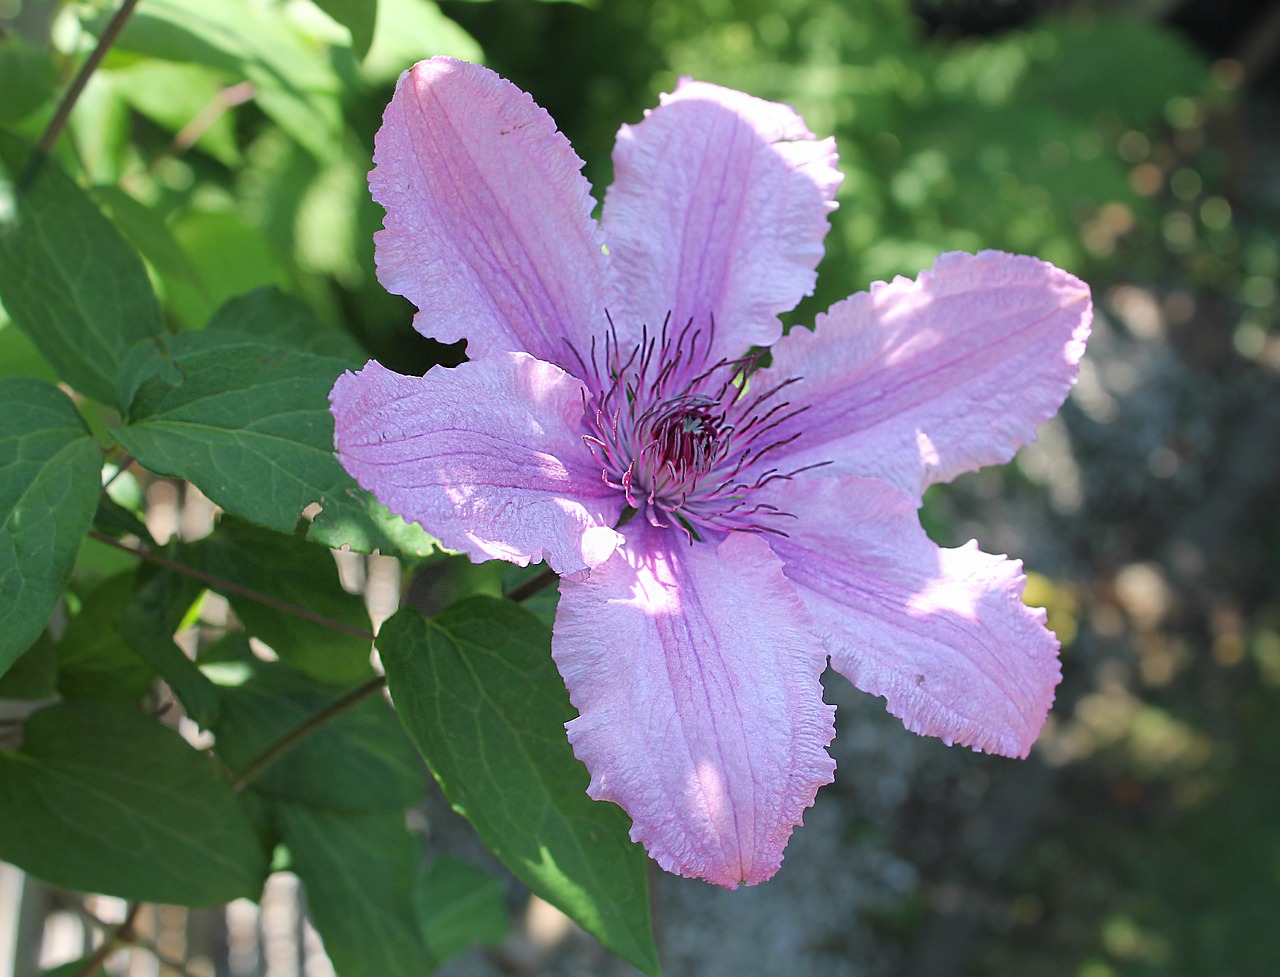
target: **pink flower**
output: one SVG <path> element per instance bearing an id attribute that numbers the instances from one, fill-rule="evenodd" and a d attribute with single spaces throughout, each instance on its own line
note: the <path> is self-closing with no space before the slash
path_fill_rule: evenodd
<path id="1" fill-rule="evenodd" d="M 1037 259 L 994 252 L 944 255 L 915 281 L 899 279 L 837 303 L 815 326 L 782 336 L 778 316 L 811 291 L 839 179 L 833 140 L 816 140 L 792 109 L 704 83 L 684 81 L 638 124 L 620 130 L 600 224 L 574 151 L 532 98 L 485 68 L 436 57 L 402 75 L 378 136 L 370 190 L 388 214 L 376 241 L 380 281 L 418 306 L 415 328 L 447 342 L 466 336 L 470 362 L 417 377 L 398 376 L 374 362 L 338 380 L 331 394 L 339 459 L 358 482 L 390 507 L 476 560 L 547 561 L 562 577 L 552 653 L 580 715 L 566 726 L 575 752 L 591 771 L 590 796 L 620 804 L 634 820 L 633 835 L 665 869 L 731 887 L 772 877 L 791 831 L 832 773 L 833 708 L 823 703 L 819 678 L 828 660 L 862 690 L 882 697 L 911 730 L 992 752 L 1025 757 L 1041 729 L 1060 677 L 1056 642 L 1040 610 L 1023 606 L 1021 564 L 968 546 L 940 549 L 923 534 L 916 512 L 926 486 L 1011 457 L 1059 407 L 1075 377 L 1092 313 L 1087 285 Z M 773 345 L 771 366 L 753 370 L 751 347 Z"/>

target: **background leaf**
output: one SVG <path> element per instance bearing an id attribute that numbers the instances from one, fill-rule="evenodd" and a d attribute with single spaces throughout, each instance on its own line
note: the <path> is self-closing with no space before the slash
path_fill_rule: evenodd
<path id="1" fill-rule="evenodd" d="M 125 363 L 117 396 L 127 424 L 115 432 L 120 442 L 144 466 L 157 473 L 190 480 L 217 504 L 252 522 L 286 533 L 293 531 L 306 505 L 335 498 L 353 484 L 333 456 L 333 423 L 326 400 L 333 381 L 346 366 L 342 361 L 293 351 L 270 341 L 232 333 L 191 333 L 138 347 Z"/>
<path id="2" fill-rule="evenodd" d="M 254 83 L 257 103 L 283 130 L 320 158 L 328 157 L 339 140 L 341 117 L 338 99 L 341 85 L 320 48 L 309 47 L 284 18 L 243 0 L 221 0 L 213 4 L 197 0 L 150 0 L 132 17 L 117 44 L 118 48 L 166 60 L 200 64 L 228 72 Z"/>
<path id="3" fill-rule="evenodd" d="M 71 401 L 61 392 L 44 381 L 22 377 L 0 379 L 0 479 L 0 675 L 36 640 L 52 613 L 92 519 L 100 490 L 101 453 Z"/>
<path id="4" fill-rule="evenodd" d="M 326 549 L 308 543 L 300 536 L 274 533 L 233 518 L 224 518 L 212 535 L 182 549 L 182 560 L 200 567 L 211 574 L 365 632 L 371 632 L 371 624 L 362 598 L 342 589 L 334 559 Z M 229 589 L 222 591 L 249 633 L 265 642 L 284 660 L 322 682 L 351 683 L 373 675 L 370 663 L 371 641 L 282 611 L 245 597 Z"/>
<path id="5" fill-rule="evenodd" d="M 80 189 L 48 158 L 28 180 L 26 168 L 33 151 L 6 133 L 0 132 L 0 157 L 10 183 L 0 182 L 0 296 L 13 323 L 20 327 L 65 381 L 81 392 L 110 404 L 125 351 L 136 342 L 161 333 L 160 311 L 145 271 L 136 253 Z"/>
<path id="6" fill-rule="evenodd" d="M 86 595 L 80 609 L 57 644 L 58 660 L 58 692 L 66 699 L 107 700 L 134 705 L 149 691 L 154 674 L 152 667 L 136 655 L 124 637 L 122 616 L 138 585 L 136 569 L 131 569 L 107 579 Z"/>
<path id="7" fill-rule="evenodd" d="M 46 51 L 32 44 L 16 32 L 2 32 L 0 36 L 0 91 L 6 94 L 0 102 L 0 123 L 11 124 L 32 113 L 51 97 L 56 80 L 56 72 L 52 59 Z"/>
<path id="8" fill-rule="evenodd" d="M 54 706 L 33 714 L 25 723 L 23 747 L 18 751 L 0 751 L 0 857 L 55 885 L 135 900 L 185 905 L 215 905 L 240 897 L 257 897 L 267 869 L 266 855 L 240 802 L 211 760 L 188 745 L 178 733 L 132 708 L 108 703 L 79 702 Z"/>
<path id="9" fill-rule="evenodd" d="M 336 21 L 346 27 L 351 33 L 352 49 L 357 59 L 363 59 L 368 52 L 373 40 L 378 10 L 377 0 L 315 0 L 316 4 Z"/>
<path id="10" fill-rule="evenodd" d="M 434 858 L 420 870 L 415 881 L 416 908 L 424 939 L 433 956 L 443 963 L 475 943 L 495 945 L 502 941 L 509 929 L 504 886 L 497 879 L 464 861 L 446 856 Z"/>
<path id="11" fill-rule="evenodd" d="M 43 631 L 37 639 L 10 667 L 0 678 L 0 699 L 33 700 L 52 698 L 56 692 L 57 680 L 57 659 L 55 647 L 47 631 Z"/>
<path id="12" fill-rule="evenodd" d="M 427 621 L 413 608 L 404 608 L 385 623 L 377 639 L 397 712 L 455 809 L 468 818 L 493 852 L 537 893 L 560 908 L 617 953 L 649 974 L 659 970 L 649 915 L 646 858 L 642 849 L 628 840 L 629 819 L 615 805 L 592 801 L 586 794 L 587 770 L 574 758 L 562 725 L 574 715 L 568 696 L 550 657 L 550 632 L 538 620 L 507 600 L 474 596 Z"/>
<path id="13" fill-rule="evenodd" d="M 120 617 L 122 633 L 130 649 L 161 676 L 181 703 L 188 716 L 204 729 L 211 728 L 218 715 L 220 702 L 215 685 L 207 679 L 174 641 L 174 634 L 193 603 L 204 591 L 203 585 L 186 576 L 168 570 L 154 571 L 139 569 L 143 581 L 124 608 Z"/>
<path id="14" fill-rule="evenodd" d="M 278 826 L 292 858 L 292 868 L 305 884 L 309 913 L 324 942 L 325 948 L 341 977 L 421 977 L 435 965 L 418 931 L 413 904 L 414 869 L 419 859 L 417 842 L 407 829 L 403 810 L 359 814 L 324 811 L 278 802 L 273 807 Z"/>
<path id="15" fill-rule="evenodd" d="M 426 788 L 421 762 L 389 707 L 380 696 L 372 696 L 307 736 L 252 781 L 253 788 L 261 793 L 313 807 L 347 811 L 400 810 L 420 800 Z M 232 770 L 241 771 L 269 745 L 350 691 L 319 683 L 282 664 L 253 661 L 246 681 L 220 689 L 221 715 L 214 729 L 219 755 Z"/>
<path id="16" fill-rule="evenodd" d="M 272 286 L 264 286 L 229 299 L 211 317 L 206 327 L 209 331 L 239 333 L 272 340 L 299 351 L 342 359 L 352 368 L 363 365 L 370 357 L 348 333 L 325 325 L 305 302 Z"/>

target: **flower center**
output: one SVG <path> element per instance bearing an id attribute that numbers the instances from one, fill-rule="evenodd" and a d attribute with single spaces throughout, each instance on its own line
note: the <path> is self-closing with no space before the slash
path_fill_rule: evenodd
<path id="1" fill-rule="evenodd" d="M 775 524 L 791 515 L 762 500 L 759 492 L 767 483 L 799 474 L 768 467 L 764 458 L 800 436 L 778 437 L 777 427 L 804 410 L 779 396 L 792 379 L 758 392 L 750 388 L 755 357 L 711 360 L 715 323 L 704 332 L 689 324 L 676 335 L 666 322 L 657 336 L 645 329 L 639 342 L 629 348 L 621 346 L 611 321 L 602 352 L 594 341 L 588 359 L 574 350 L 590 393 L 584 396 L 585 444 L 601 463 L 604 482 L 624 493 L 628 504 L 656 527 L 679 526 L 692 540 L 732 531 L 783 533 Z"/>

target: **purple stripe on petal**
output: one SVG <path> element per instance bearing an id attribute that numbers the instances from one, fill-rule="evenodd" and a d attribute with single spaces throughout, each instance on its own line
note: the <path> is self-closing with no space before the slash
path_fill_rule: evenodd
<path id="1" fill-rule="evenodd" d="M 657 328 L 669 312 L 676 330 L 692 320 L 695 328 L 708 329 L 714 316 L 717 337 L 709 359 L 741 356 L 752 344 L 769 345 L 781 334 L 776 314 L 788 310 L 813 289 L 839 176 L 833 139 L 816 140 L 791 108 L 713 85 L 685 80 L 637 125 L 621 127 L 614 153 L 615 182 L 607 194 L 602 219 L 624 295 L 624 307 L 614 310 L 615 321 L 629 329 Z"/>
<path id="2" fill-rule="evenodd" d="M 779 868 L 785 843 L 821 784 L 831 782 L 835 765 L 824 748 L 834 736 L 834 708 L 823 703 L 820 676 L 826 660 L 804 610 L 765 541 L 753 536 L 735 533 L 720 544 L 686 542 L 682 534 L 629 525 L 625 547 L 581 583 L 562 582 L 552 652 L 580 716 L 566 725 L 575 751 L 591 772 L 590 796 L 619 803 L 634 821 L 632 834 L 664 869 L 731 887 L 768 880 Z"/>
<path id="3" fill-rule="evenodd" d="M 608 559 L 622 539 L 613 528 L 621 514 L 622 496 L 603 485 L 600 468 L 581 439 L 583 385 L 559 368 L 522 353 L 504 353 L 462 364 L 454 370 L 436 368 L 423 377 L 403 377 L 370 360 L 361 371 L 340 376 L 330 394 L 339 460 L 355 480 L 394 512 L 419 523 L 449 547 L 467 552 L 475 560 L 499 558 L 523 565 L 545 559 L 559 574 L 576 574 Z"/>
<path id="4" fill-rule="evenodd" d="M 882 482 L 849 477 L 796 478 L 780 492 L 797 519 L 788 536 L 771 541 L 828 646 L 833 666 L 863 691 L 886 698 L 889 710 L 913 731 L 1007 756 L 1026 756 L 1044 724 L 1060 675 L 1057 638 L 1044 627 L 1045 611 L 1021 603 L 1025 583 L 1020 562 L 980 552 L 975 542 L 956 549 L 939 548 L 923 533 L 913 500 Z"/>
<path id="5" fill-rule="evenodd" d="M 466 337 L 471 357 L 502 350 L 525 350 L 544 360 L 570 365 L 567 339 L 589 349 L 591 336 L 604 330 L 608 266 L 581 162 L 547 113 L 528 95 L 486 68 L 439 57 L 420 63 L 401 77 L 375 141 L 374 168 L 369 177 L 372 196 L 387 209 L 385 229 L 375 234 L 378 278 L 389 291 L 406 296 L 420 309 L 414 324 L 421 333 L 449 342 Z"/>
<path id="6" fill-rule="evenodd" d="M 800 434 L 785 455 L 787 467 L 831 461 L 828 472 L 884 479 L 918 499 L 927 486 L 988 464 L 1002 463 L 1035 437 L 1035 428 L 1055 414 L 1074 382 L 1093 314 L 1087 285 L 1040 259 L 989 251 L 976 255 L 947 253 L 915 281 L 902 278 L 879 284 L 836 305 L 817 321 L 816 330 L 795 329 L 773 349 L 773 365 L 752 380 L 762 385 L 798 377 L 788 397 L 810 409 L 779 429 L 779 438 Z"/>

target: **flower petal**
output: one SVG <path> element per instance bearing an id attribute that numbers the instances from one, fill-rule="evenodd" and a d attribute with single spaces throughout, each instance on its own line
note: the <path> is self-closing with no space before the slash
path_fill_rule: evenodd
<path id="1" fill-rule="evenodd" d="M 884 483 L 849 477 L 800 476 L 777 491 L 797 519 L 786 538 L 774 539 L 773 546 L 827 643 L 833 666 L 863 691 L 886 698 L 889 710 L 913 731 L 1008 756 L 1026 756 L 1043 725 L 1060 677 L 1056 637 L 1044 627 L 1045 611 L 1020 602 L 1025 583 L 1020 562 L 980 552 L 975 541 L 956 549 L 937 548 L 920 527 L 915 502 Z"/>
<path id="2" fill-rule="evenodd" d="M 396 513 L 418 522 L 450 548 L 466 551 L 476 560 L 499 558 L 523 565 L 544 559 L 560 574 L 578 573 L 608 559 L 622 538 L 612 527 L 621 515 L 622 496 L 602 483 L 601 470 L 580 438 L 583 384 L 559 368 L 522 353 L 505 353 L 465 363 L 453 370 L 437 368 L 420 377 L 401 376 L 370 360 L 360 372 L 341 375 L 330 394 L 339 460 L 356 481 Z"/>
<path id="3" fill-rule="evenodd" d="M 375 234 L 378 277 L 387 290 L 408 297 L 420 310 L 413 323 L 420 332 L 448 342 L 467 337 L 472 357 L 500 350 L 525 350 L 542 359 L 568 365 L 572 359 L 564 338 L 589 348 L 591 335 L 604 330 L 608 267 L 581 162 L 547 113 L 528 95 L 486 68 L 440 57 L 421 62 L 401 76 L 375 141 L 374 168 L 369 178 L 372 195 L 388 211 L 383 230 Z"/>
<path id="4" fill-rule="evenodd" d="M 788 837 L 821 785 L 832 780 L 834 765 L 824 748 L 834 736 L 834 708 L 823 703 L 820 676 L 826 660 L 805 612 L 765 541 L 736 533 L 720 544 L 686 542 L 681 534 L 631 524 L 624 548 L 582 583 L 562 582 L 552 652 L 580 716 L 566 725 L 575 751 L 591 772 L 590 796 L 620 804 L 633 819 L 632 835 L 664 869 L 730 887 L 763 881 L 777 872 Z"/>
<path id="5" fill-rule="evenodd" d="M 625 307 L 615 311 L 614 320 L 637 330 L 642 322 L 656 329 L 668 313 L 677 330 L 692 319 L 695 327 L 706 328 L 712 315 L 719 331 L 712 357 L 742 355 L 753 344 L 769 345 L 781 334 L 776 314 L 790 309 L 813 288 L 839 180 L 833 139 L 816 140 L 793 109 L 710 84 L 685 80 L 637 125 L 621 127 L 614 152 L 615 182 L 607 193 L 603 213 L 606 237 L 620 278 Z"/>
<path id="6" fill-rule="evenodd" d="M 1074 381 L 1091 322 L 1092 308 L 1087 284 L 1041 260 L 989 251 L 976 255 L 945 253 L 915 281 L 900 278 L 849 298 L 819 317 L 815 331 L 795 329 L 773 349 L 773 366 L 752 381 L 762 388 L 792 376 L 802 378 L 786 391 L 790 402 L 812 406 L 777 429 L 778 439 L 801 435 L 786 451 L 785 467 L 832 461 L 826 472 L 874 477 L 890 482 L 918 500 L 927 486 L 984 465 L 1006 462 L 1057 411 Z M 774 454 L 769 463 L 778 465 L 782 454 Z"/>

